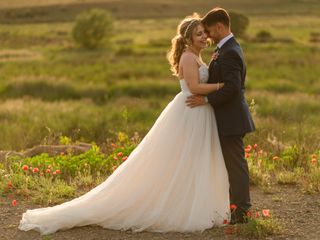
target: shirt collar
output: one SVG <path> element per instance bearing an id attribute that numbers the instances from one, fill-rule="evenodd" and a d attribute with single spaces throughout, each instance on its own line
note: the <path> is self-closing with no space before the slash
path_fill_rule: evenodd
<path id="1" fill-rule="evenodd" d="M 234 33 L 231 33 L 225 37 L 221 40 L 219 42 L 217 45 L 218 48 L 220 49 L 225 43 L 226 42 L 235 35 L 232 34 Z"/>

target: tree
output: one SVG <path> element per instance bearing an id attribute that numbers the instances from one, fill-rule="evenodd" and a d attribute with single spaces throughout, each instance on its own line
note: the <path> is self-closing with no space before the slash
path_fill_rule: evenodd
<path id="1" fill-rule="evenodd" d="M 249 26 L 249 18 L 246 16 L 242 14 L 234 12 L 230 12 L 229 14 L 231 19 L 231 30 L 235 36 L 239 37 L 243 37 L 244 36 L 248 26 Z"/>

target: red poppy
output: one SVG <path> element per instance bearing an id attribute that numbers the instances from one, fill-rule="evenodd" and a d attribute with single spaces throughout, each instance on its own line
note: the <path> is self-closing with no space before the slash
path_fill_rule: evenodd
<path id="1" fill-rule="evenodd" d="M 127 160 L 128 157 L 126 156 L 122 158 L 123 161 Z"/>
<path id="2" fill-rule="evenodd" d="M 33 173 L 35 173 L 39 172 L 39 168 L 34 168 L 33 171 Z"/>
<path id="3" fill-rule="evenodd" d="M 50 169 L 46 169 L 46 172 L 47 174 L 52 172 L 51 171 Z"/>
<path id="4" fill-rule="evenodd" d="M 111 142 L 111 146 L 114 148 L 116 148 L 116 144 L 112 143 Z"/>
<path id="5" fill-rule="evenodd" d="M 263 216 L 266 217 L 270 217 L 270 210 L 268 209 L 263 209 L 262 212 Z"/>
<path id="6" fill-rule="evenodd" d="M 10 180 L 7 184 L 8 188 L 12 188 L 13 186 L 11 181 Z"/>
<path id="7" fill-rule="evenodd" d="M 235 204 L 231 204 L 230 207 L 230 208 L 232 211 L 237 209 L 237 206 Z"/>
<path id="8" fill-rule="evenodd" d="M 40 175 L 41 176 L 45 175 L 41 172 Z"/>
<path id="9" fill-rule="evenodd" d="M 58 174 L 62 173 L 61 172 L 61 170 L 57 169 L 55 172 Z"/>
<path id="10" fill-rule="evenodd" d="M 118 160 L 118 159 L 115 155 L 113 158 L 114 160 Z"/>
<path id="11" fill-rule="evenodd" d="M 255 217 L 258 218 L 260 217 L 260 213 L 258 212 L 256 212 Z"/>
<path id="12" fill-rule="evenodd" d="M 250 156 L 249 152 L 248 154 L 247 152 L 245 155 L 245 158 L 249 158 Z"/>
<path id="13" fill-rule="evenodd" d="M 228 224 L 228 220 L 226 219 L 224 219 L 223 222 L 223 224 Z"/>
<path id="14" fill-rule="evenodd" d="M 14 208 L 17 204 L 17 202 L 14 198 L 14 200 L 12 200 L 12 206 L 14 206 Z"/>
<path id="15" fill-rule="evenodd" d="M 253 147 L 255 149 L 259 146 L 256 144 L 254 144 Z"/>
<path id="16" fill-rule="evenodd" d="M 122 157 L 124 155 L 122 154 L 124 153 L 121 152 L 117 153 L 117 155 L 118 157 Z"/>
<path id="17" fill-rule="evenodd" d="M 22 169 L 25 171 L 27 171 L 29 169 L 28 165 L 23 165 Z"/>

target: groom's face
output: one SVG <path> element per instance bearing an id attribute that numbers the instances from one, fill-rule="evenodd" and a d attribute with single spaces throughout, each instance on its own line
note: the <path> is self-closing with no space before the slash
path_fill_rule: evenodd
<path id="1" fill-rule="evenodd" d="M 209 26 L 207 25 L 204 27 L 206 28 L 206 32 L 208 36 L 213 42 L 217 44 L 221 39 L 220 36 L 220 28 L 219 23 L 214 24 Z"/>

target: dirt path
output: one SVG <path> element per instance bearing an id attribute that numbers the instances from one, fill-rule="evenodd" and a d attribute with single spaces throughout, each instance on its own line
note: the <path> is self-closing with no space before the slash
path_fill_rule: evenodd
<path id="1" fill-rule="evenodd" d="M 240 239 L 239 237 L 231 235 L 225 235 L 224 228 L 214 228 L 206 230 L 203 234 L 177 233 L 153 233 L 147 232 L 137 233 L 133 233 L 129 231 L 124 232 L 112 230 L 104 229 L 98 226 L 91 226 L 76 228 L 64 231 L 60 231 L 54 234 L 42 238 L 37 232 L 33 231 L 26 232 L 20 231 L 17 228 L 21 215 L 29 206 L 27 202 L 19 202 L 18 207 L 12 207 L 7 204 L 3 204 L 3 198 L 0 205 L 0 239 L 10 240 L 15 239 L 21 240 L 48 239 L 61 240 L 65 239 L 72 240 L 107 240 L 142 239 L 147 240 L 168 239 L 172 240 L 183 239 Z M 313 195 L 307 195 L 300 192 L 296 187 L 286 186 L 280 186 L 271 194 L 266 194 L 256 187 L 252 187 L 251 192 L 254 208 L 255 209 L 269 208 L 276 217 L 278 217 L 284 223 L 285 231 L 284 235 L 270 237 L 267 239 L 320 239 L 320 229 L 319 225 L 320 215 L 320 198 L 319 194 Z"/>

